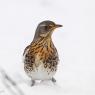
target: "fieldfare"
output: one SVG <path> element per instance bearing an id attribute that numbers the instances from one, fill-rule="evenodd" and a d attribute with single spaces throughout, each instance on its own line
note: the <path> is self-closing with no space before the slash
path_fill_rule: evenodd
<path id="1" fill-rule="evenodd" d="M 56 47 L 54 45 L 51 37 L 53 32 L 56 28 L 62 27 L 62 25 L 56 24 L 54 22 L 47 20 L 42 22 L 38 25 L 38 26 L 35 33 L 34 38 L 30 45 L 27 46 L 24 51 L 23 55 L 24 59 L 23 58 L 24 64 L 24 69 L 27 75 L 31 78 L 32 82 L 31 86 L 32 84 L 32 87 L 35 83 L 35 80 L 50 80 L 55 83 L 56 81 L 54 77 L 53 77 L 55 74 L 57 70 L 57 67 L 59 59 L 58 53 Z"/>

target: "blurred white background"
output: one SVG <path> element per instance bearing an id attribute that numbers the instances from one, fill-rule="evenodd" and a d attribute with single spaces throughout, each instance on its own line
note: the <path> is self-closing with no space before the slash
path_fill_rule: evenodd
<path id="1" fill-rule="evenodd" d="M 20 86 L 25 93 L 25 95 L 39 95 L 39 93 L 42 95 L 47 95 L 51 94 L 60 95 L 95 95 L 95 1 L 93 0 L 0 0 L 0 67 L 4 69 L 15 81 L 17 81 Z M 26 79 L 27 81 L 27 77 L 25 74 L 23 70 L 22 55 L 24 48 L 32 41 L 35 31 L 36 28 L 39 22 L 43 21 L 46 20 L 51 20 L 59 24 L 61 24 L 65 27 L 56 30 L 53 35 L 53 40 L 58 50 L 60 58 L 60 62 L 56 76 L 57 82 L 58 85 L 54 86 L 39 85 L 32 88 L 28 86 L 23 81 L 23 77 L 25 81 Z M 1 80 L 0 91 L 0 95 L 10 95 L 7 91 L 3 85 Z"/>

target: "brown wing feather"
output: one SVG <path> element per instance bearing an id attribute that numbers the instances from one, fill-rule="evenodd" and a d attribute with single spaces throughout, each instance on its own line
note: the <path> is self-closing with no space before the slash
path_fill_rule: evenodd
<path id="1" fill-rule="evenodd" d="M 23 57 L 24 55 L 26 51 L 26 50 L 30 48 L 30 45 L 28 45 L 25 49 L 23 53 Z"/>

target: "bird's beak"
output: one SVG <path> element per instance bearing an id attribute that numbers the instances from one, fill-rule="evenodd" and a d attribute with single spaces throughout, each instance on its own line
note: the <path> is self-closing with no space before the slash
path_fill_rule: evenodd
<path id="1" fill-rule="evenodd" d="M 57 24 L 56 23 L 55 28 L 63 27 L 63 25 Z"/>

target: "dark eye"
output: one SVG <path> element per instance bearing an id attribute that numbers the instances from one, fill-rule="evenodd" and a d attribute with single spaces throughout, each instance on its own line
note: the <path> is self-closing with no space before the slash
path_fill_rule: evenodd
<path id="1" fill-rule="evenodd" d="M 51 25 L 49 25 L 50 30 L 53 26 Z"/>
<path id="2" fill-rule="evenodd" d="M 54 26 L 50 25 L 47 25 L 49 26 L 45 26 L 45 30 L 48 30 L 52 28 Z"/>

